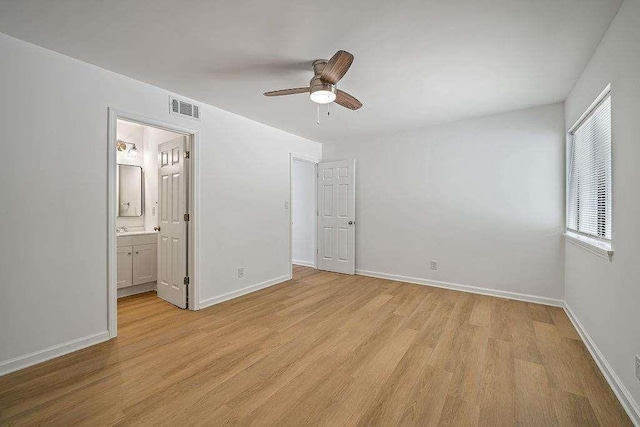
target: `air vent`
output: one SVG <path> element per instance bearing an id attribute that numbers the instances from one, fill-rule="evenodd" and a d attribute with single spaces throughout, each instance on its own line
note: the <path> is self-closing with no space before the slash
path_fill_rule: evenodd
<path id="1" fill-rule="evenodd" d="M 199 106 L 189 102 L 175 98 L 170 96 L 170 113 L 179 115 L 187 117 L 198 120 L 200 119 Z"/>

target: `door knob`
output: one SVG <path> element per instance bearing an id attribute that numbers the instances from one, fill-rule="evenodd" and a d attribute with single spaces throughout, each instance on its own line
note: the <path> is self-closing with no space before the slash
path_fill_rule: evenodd
<path id="1" fill-rule="evenodd" d="M 154 229 L 154 231 L 160 231 L 160 227 L 159 226 L 155 226 Z"/>
<path id="2" fill-rule="evenodd" d="M 348 224 L 348 225 L 352 225 L 355 223 L 353 221 L 349 221 Z"/>

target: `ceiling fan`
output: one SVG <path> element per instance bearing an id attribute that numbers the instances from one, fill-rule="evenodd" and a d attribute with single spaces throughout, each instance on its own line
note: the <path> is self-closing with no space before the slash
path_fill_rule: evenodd
<path id="1" fill-rule="evenodd" d="M 265 96 L 276 96 L 289 95 L 303 93 L 309 93 L 311 101 L 320 104 L 327 104 L 334 102 L 344 107 L 353 110 L 358 110 L 363 104 L 351 95 L 341 90 L 337 89 L 336 85 L 341 78 L 343 78 L 354 60 L 354 55 L 345 51 L 341 50 L 332 56 L 330 60 L 317 60 L 312 63 L 314 75 L 310 82 L 309 87 L 303 87 L 290 89 L 278 90 L 264 93 Z"/>

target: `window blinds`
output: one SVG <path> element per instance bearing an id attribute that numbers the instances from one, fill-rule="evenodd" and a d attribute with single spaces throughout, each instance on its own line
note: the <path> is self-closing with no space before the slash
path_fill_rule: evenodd
<path id="1" fill-rule="evenodd" d="M 611 189 L 611 98 L 608 94 L 577 127 L 572 133 L 568 177 L 567 228 L 572 231 L 605 240 L 611 240 Z"/>

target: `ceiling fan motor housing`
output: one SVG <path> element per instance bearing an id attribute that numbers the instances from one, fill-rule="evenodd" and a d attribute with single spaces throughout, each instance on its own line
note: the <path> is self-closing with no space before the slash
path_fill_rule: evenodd
<path id="1" fill-rule="evenodd" d="M 310 80 L 310 97 L 312 101 L 321 104 L 326 104 L 335 101 L 337 89 L 334 85 L 327 83 L 321 80 L 319 76 L 316 76 Z"/>
<path id="2" fill-rule="evenodd" d="M 314 71 L 314 75 L 316 76 L 320 76 L 326 65 L 328 61 L 324 59 L 320 59 L 313 61 L 312 66 Z"/>

